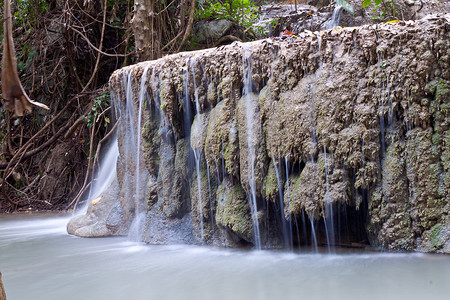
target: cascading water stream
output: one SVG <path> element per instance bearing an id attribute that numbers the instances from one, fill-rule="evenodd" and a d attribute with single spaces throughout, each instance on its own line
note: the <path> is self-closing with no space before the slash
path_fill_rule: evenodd
<path id="1" fill-rule="evenodd" d="M 386 149 L 385 143 L 386 145 L 385 134 L 385 130 L 384 109 L 383 95 L 384 87 L 384 80 L 380 89 L 379 100 L 379 110 L 378 115 L 379 113 L 380 129 L 381 149 L 381 159 L 383 162 L 384 158 Z M 381 73 L 383 62 L 382 64 L 383 57 L 381 52 L 379 53 L 378 54 L 378 68 Z"/>
<path id="2" fill-rule="evenodd" d="M 307 239 L 307 229 L 306 229 L 307 227 L 305 215 L 305 211 L 303 208 L 301 212 L 302 216 L 302 233 L 305 239 L 306 242 Z M 307 242 L 306 243 L 307 245 Z"/>
<path id="3" fill-rule="evenodd" d="M 184 125 L 185 135 L 186 137 L 190 136 L 190 127 L 192 123 L 192 112 L 191 103 L 189 95 L 189 59 L 186 59 L 186 67 L 183 71 L 183 76 L 184 84 L 183 86 L 184 90 L 183 109 Z"/>
<path id="4" fill-rule="evenodd" d="M 97 198 L 104 191 L 108 188 L 116 176 L 116 169 L 117 161 L 119 153 L 117 139 L 117 133 L 112 138 L 111 144 L 106 152 L 104 157 L 100 163 L 100 168 L 94 184 L 93 188 L 91 192 L 91 198 Z"/>
<path id="5" fill-rule="evenodd" d="M 201 171 L 200 167 L 201 155 L 201 151 L 197 149 L 194 149 L 195 166 L 196 168 L 197 176 L 198 196 L 198 205 L 197 209 L 199 217 L 200 223 L 200 228 L 201 238 L 203 242 L 204 240 L 204 224 L 202 200 L 201 185 Z"/>
<path id="6" fill-rule="evenodd" d="M 328 175 L 327 154 L 325 144 L 324 147 L 324 159 L 326 183 L 325 209 L 325 213 L 324 220 L 326 234 L 328 250 L 330 254 L 332 250 L 335 243 L 334 226 L 333 213 L 333 209 L 330 197 L 329 186 Z"/>
<path id="7" fill-rule="evenodd" d="M 314 218 L 311 216 L 309 216 L 310 223 L 311 227 L 311 240 L 312 244 L 314 247 L 315 252 L 318 253 L 318 244 L 315 229 Z"/>
<path id="8" fill-rule="evenodd" d="M 256 194 L 255 170 L 256 156 L 256 152 L 255 145 L 253 145 L 254 135 L 252 121 L 255 120 L 254 115 L 254 107 L 257 103 L 253 103 L 254 97 L 251 97 L 253 91 L 253 87 L 251 65 L 251 58 L 252 52 L 250 48 L 243 47 L 242 61 L 243 65 L 243 76 L 244 80 L 243 85 L 243 96 L 246 100 L 246 119 L 247 141 L 249 156 L 249 162 L 251 171 L 248 178 L 250 187 L 251 194 L 249 198 L 249 204 L 253 226 L 255 245 L 255 249 L 261 249 L 261 241 L 258 216 Z"/>
<path id="9" fill-rule="evenodd" d="M 139 95 L 138 117 L 136 127 L 136 159 L 135 182 L 135 216 L 130 229 L 129 235 L 130 239 L 135 240 L 141 240 L 144 227 L 145 216 L 144 201 L 140 196 L 142 193 L 140 184 L 142 179 L 146 177 L 143 170 L 142 171 L 140 167 L 141 155 L 141 137 L 142 115 L 143 106 L 145 97 L 147 94 L 147 75 L 149 67 L 147 66 L 144 70 L 141 80 Z"/>
<path id="10" fill-rule="evenodd" d="M 212 194 L 211 183 L 210 168 L 208 162 L 206 162 L 207 170 L 206 169 L 207 174 L 208 186 L 209 204 L 210 208 L 210 217 L 211 227 L 214 228 L 214 214 L 213 205 Z"/>
<path id="11" fill-rule="evenodd" d="M 290 215 L 289 218 L 287 230 L 288 235 L 288 239 L 289 247 L 292 248 L 293 244 L 292 222 L 292 215 Z M 286 193 L 288 196 L 290 192 L 289 189 L 289 161 L 286 155 L 284 158 L 285 165 L 286 185 Z M 290 197 L 288 197 L 288 207 L 290 207 L 291 203 Z"/>
<path id="12" fill-rule="evenodd" d="M 189 150 L 190 148 L 190 143 L 191 125 L 193 121 L 193 114 L 191 102 L 189 92 L 189 59 L 186 59 L 185 63 L 186 67 L 183 70 L 183 81 L 184 85 L 183 87 L 184 91 L 183 106 L 184 133 L 186 138 L 189 144 Z M 193 166 L 192 161 L 192 155 L 193 155 L 192 151 L 189 151 L 189 157 L 188 161 L 189 167 Z"/>
<path id="13" fill-rule="evenodd" d="M 388 103 L 388 127 L 390 127 L 392 125 L 393 121 L 393 106 L 392 99 L 390 95 L 389 78 L 387 75 L 386 80 L 387 93 Z"/>
<path id="14" fill-rule="evenodd" d="M 202 193 L 201 182 L 201 163 L 202 149 L 193 149 L 195 162 L 195 166 L 197 178 L 198 200 L 197 208 L 199 217 L 200 225 L 201 240 L 204 241 L 204 228 L 203 205 Z M 197 86 L 197 82 L 195 72 L 195 68 L 196 58 L 192 56 L 189 60 L 189 65 L 191 69 L 193 75 L 194 93 L 196 113 L 198 119 L 194 123 L 195 128 L 194 129 L 195 133 L 200 133 L 203 129 L 200 127 L 204 125 L 202 125 L 200 113 L 200 107 L 198 91 Z"/>
<path id="15" fill-rule="evenodd" d="M 341 5 L 336 5 L 333 11 L 331 19 L 328 22 L 326 26 L 326 29 L 331 29 L 336 26 L 339 26 L 340 19 L 343 8 Z"/>
<path id="16" fill-rule="evenodd" d="M 284 213 L 284 204 L 283 191 L 282 182 L 280 177 L 280 173 L 276 164 L 274 157 L 272 155 L 272 160 L 276 174 L 277 183 L 278 187 L 279 201 L 281 218 L 282 224 L 283 240 L 284 246 L 285 248 L 289 248 L 290 244 L 289 239 L 289 235 L 287 226 L 288 226 Z"/>
<path id="17" fill-rule="evenodd" d="M 124 134 L 125 145 L 124 154 L 124 165 L 126 177 L 123 184 L 125 187 L 125 198 L 134 199 L 134 204 L 136 205 L 137 198 L 136 189 L 132 187 L 133 183 L 131 182 L 134 177 L 133 172 L 132 168 L 133 162 L 129 161 L 136 157 L 136 136 L 134 124 L 135 124 L 135 114 L 133 102 L 132 77 L 132 72 L 127 73 L 124 73 L 123 80 L 123 85 L 126 87 L 125 92 L 126 99 L 125 100 L 125 111 L 121 112 L 121 117 L 123 121 L 123 125 L 125 129 Z M 137 239 L 136 228 L 136 216 L 137 208 L 135 205 L 133 220 L 129 230 L 129 238 L 133 240 Z"/>
<path id="18" fill-rule="evenodd" d="M 411 106 L 410 105 L 410 93 L 409 88 L 406 92 L 407 98 L 407 108 L 404 113 L 405 115 L 406 134 L 406 138 L 409 139 L 411 138 L 409 134 L 408 133 L 412 128 L 413 125 L 409 119 L 408 112 Z M 413 202 L 416 200 L 415 181 L 415 175 L 411 168 L 408 168 L 407 171 L 409 173 L 407 176 L 409 180 L 410 188 L 409 187 L 410 194 L 410 198 Z"/>
<path id="19" fill-rule="evenodd" d="M 226 170 L 225 163 L 224 154 L 223 139 L 221 142 L 221 156 L 222 172 L 222 180 L 226 179 L 225 178 Z"/>

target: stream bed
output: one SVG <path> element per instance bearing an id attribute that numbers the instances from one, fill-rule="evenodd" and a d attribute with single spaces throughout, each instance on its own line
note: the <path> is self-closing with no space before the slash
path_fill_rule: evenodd
<path id="1" fill-rule="evenodd" d="M 129 241 L 125 238 L 80 238 L 66 234 L 66 227 L 69 217 L 58 217 L 46 215 L 1 215 L 0 220 L 0 266 L 8 300 L 127 299 L 234 299 L 445 299 L 450 293 L 450 256 L 418 254 L 400 254 L 336 250 L 337 254 L 320 254 L 310 253 L 305 250 L 298 252 L 238 250 L 186 245 L 154 246 Z"/>

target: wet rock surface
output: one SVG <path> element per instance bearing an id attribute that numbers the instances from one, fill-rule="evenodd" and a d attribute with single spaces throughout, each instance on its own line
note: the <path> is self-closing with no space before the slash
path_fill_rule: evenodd
<path id="1" fill-rule="evenodd" d="M 450 130 L 450 35 L 450 16 L 429 16 L 423 20 L 361 26 L 356 28 L 335 28 L 318 32 L 303 32 L 286 40 L 270 39 L 244 44 L 240 43 L 189 53 L 182 53 L 124 68 L 115 72 L 109 81 L 118 101 L 124 103 L 130 90 L 135 116 L 138 110 L 142 77 L 148 98 L 141 125 L 142 157 L 147 174 L 142 189 L 148 192 L 142 197 L 147 215 L 145 241 L 159 243 L 172 242 L 178 238 L 183 241 L 228 245 L 254 244 L 255 221 L 250 215 L 249 198 L 253 194 L 257 205 L 257 220 L 262 236 L 283 236 L 287 225 L 287 236 L 299 243 L 307 239 L 300 236 L 304 229 L 310 231 L 306 236 L 310 242 L 313 236 L 312 224 L 324 222 L 333 215 L 336 224 L 343 207 L 350 207 L 360 215 L 370 245 L 392 250 L 411 250 L 449 253 Z M 123 217 L 122 224 L 127 224 L 139 204 L 129 204 L 131 197 L 119 196 Z M 126 131 L 124 126 L 119 132 L 120 161 L 127 161 Z M 127 175 L 124 163 L 118 163 L 119 184 L 121 188 L 135 175 Z M 187 143 L 198 152 L 200 171 L 196 170 L 192 151 L 178 145 L 185 138 Z M 250 69 L 252 94 L 242 97 L 249 84 L 245 79 Z M 191 104 L 191 114 L 186 114 L 186 97 Z M 186 218 L 191 215 L 192 224 L 184 228 L 182 224 L 190 224 Z M 268 248 L 271 239 L 262 239 Z M 185 233 L 187 238 L 180 237 L 178 230 Z M 254 161 L 248 160 L 253 149 Z M 146 68 L 151 76 L 143 77 Z"/>
<path id="2" fill-rule="evenodd" d="M 119 188 L 117 180 L 114 180 L 110 187 L 102 195 L 97 198 L 92 200 L 85 214 L 81 214 L 76 216 L 69 221 L 67 228 L 68 233 L 83 237 L 103 237 L 119 234 L 123 234 L 128 230 L 124 228 L 123 219 L 123 215 L 121 209 L 121 207 L 118 202 Z"/>

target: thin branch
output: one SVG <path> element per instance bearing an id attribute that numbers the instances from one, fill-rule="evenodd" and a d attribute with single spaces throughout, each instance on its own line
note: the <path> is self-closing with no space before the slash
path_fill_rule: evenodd
<path id="1" fill-rule="evenodd" d="M 162 46 L 161 51 L 165 50 L 166 49 L 171 45 L 183 34 L 183 30 L 182 30 L 177 34 L 178 35 L 174 38 L 163 47 Z"/>
<path id="2" fill-rule="evenodd" d="M 17 159 L 28 147 L 31 143 L 35 140 L 46 130 L 58 119 L 62 116 L 72 103 L 82 95 L 75 97 L 71 99 L 61 111 L 43 127 L 24 144 L 14 155 L 10 160 L 8 164 L 0 164 L 0 169 L 5 169 L 5 170 L 9 169 L 12 164 L 14 164 Z M 4 173 L 4 178 L 7 174 L 9 176 L 8 174 Z"/>
<path id="3" fill-rule="evenodd" d="M 101 53 L 99 52 L 97 56 L 96 62 L 94 68 L 94 70 L 88 82 L 84 87 L 82 91 L 83 92 L 86 90 L 93 81 L 95 77 L 97 72 L 100 59 L 101 55 Z M 103 46 L 103 42 L 105 29 L 106 19 L 106 11 L 107 0 L 105 0 L 104 5 L 103 22 L 100 40 L 99 47 L 99 51 L 100 51 L 103 52 L 101 50 Z"/>
<path id="4" fill-rule="evenodd" d="M 194 19 L 194 15 L 195 11 L 196 0 L 190 0 L 192 1 L 191 3 L 189 19 L 187 28 L 186 29 L 184 36 L 178 48 L 177 52 L 180 52 L 182 48 L 186 42 L 190 34 L 192 27 Z"/>
<path id="5" fill-rule="evenodd" d="M 80 35 L 89 45 L 92 48 L 99 53 L 100 53 L 106 56 L 113 57 L 126 57 L 135 54 L 135 52 L 133 51 L 127 54 L 110 54 L 103 51 L 102 51 L 92 44 L 88 38 L 82 33 L 78 30 L 76 29 L 72 26 L 68 24 L 65 25 L 69 27 L 69 28 Z"/>

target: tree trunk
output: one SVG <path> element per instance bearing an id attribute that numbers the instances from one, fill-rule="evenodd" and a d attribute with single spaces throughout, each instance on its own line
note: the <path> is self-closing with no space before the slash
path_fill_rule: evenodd
<path id="1" fill-rule="evenodd" d="M 136 0 L 134 4 L 134 15 L 132 21 L 131 21 L 135 39 L 135 44 L 137 52 L 137 60 L 140 61 L 154 60 L 161 56 L 161 28 L 156 10 L 156 0 Z"/>
<path id="2" fill-rule="evenodd" d="M 6 300 L 6 295 L 2 281 L 2 275 L 0 271 L 0 300 Z"/>

